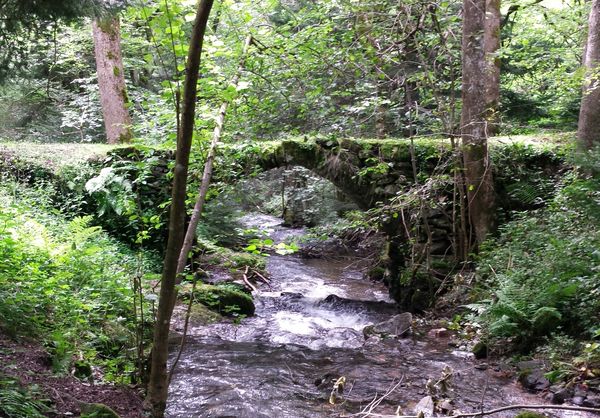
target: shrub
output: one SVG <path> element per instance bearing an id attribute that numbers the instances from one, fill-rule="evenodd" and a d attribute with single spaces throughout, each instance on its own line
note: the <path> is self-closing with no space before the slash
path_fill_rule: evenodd
<path id="1" fill-rule="evenodd" d="M 127 349 L 133 346 L 135 323 L 133 308 L 133 293 L 129 285 L 130 279 L 142 263 L 131 251 L 107 237 L 99 227 L 90 226 L 91 217 L 79 217 L 68 222 L 42 204 L 43 198 L 39 194 L 12 196 L 4 189 L 0 189 L 0 327 L 12 336 L 32 335 L 45 340 L 56 371 L 67 371 L 73 354 L 78 353 L 88 361 L 102 362 L 118 356 L 118 362 L 112 361 L 111 366 L 122 369 L 128 367 Z"/>
<path id="2" fill-rule="evenodd" d="M 490 297 L 469 307 L 480 315 L 476 319 L 484 324 L 491 339 L 511 338 L 517 348 L 527 351 L 555 331 L 574 336 L 590 336 L 600 320 L 600 226 L 600 180 L 573 172 L 564 178 L 564 186 L 546 209 L 520 214 L 512 221 L 502 227 L 498 238 L 484 246 L 479 259 L 479 273 Z"/>

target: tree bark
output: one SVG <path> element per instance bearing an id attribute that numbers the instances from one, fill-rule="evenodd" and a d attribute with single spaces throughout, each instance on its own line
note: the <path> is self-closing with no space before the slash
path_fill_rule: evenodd
<path id="1" fill-rule="evenodd" d="M 92 24 L 99 91 L 106 133 L 107 142 L 111 144 L 128 142 L 132 139 L 131 120 L 128 109 L 129 102 L 125 83 L 121 49 L 120 25 L 118 16 L 108 16 L 95 19 Z"/>
<path id="2" fill-rule="evenodd" d="M 488 79 L 485 92 L 486 96 L 487 116 L 487 132 L 488 136 L 493 136 L 497 134 L 499 130 L 499 112 L 498 114 L 500 99 L 500 60 L 498 54 L 500 47 L 500 31 L 501 17 L 500 8 L 501 0 L 486 0 L 486 9 L 484 38 Z"/>
<path id="3" fill-rule="evenodd" d="M 578 144 L 581 149 L 590 149 L 600 144 L 600 78 L 598 73 L 600 58 L 600 0 L 593 0 L 589 18 L 589 24 L 587 41 L 585 50 L 584 63 L 586 73 L 583 85 L 583 95 L 580 110 L 577 135 Z"/>
<path id="4" fill-rule="evenodd" d="M 219 110 L 209 150 L 205 164 L 203 175 L 198 195 L 187 229 L 182 249 L 179 255 L 177 273 L 179 275 L 183 272 L 187 263 L 188 256 L 192 248 L 197 226 L 201 217 L 208 189 L 212 178 L 213 164 L 215 156 L 217 144 L 221 137 L 226 114 L 230 102 L 226 100 L 222 104 Z M 247 35 L 244 45 L 238 68 L 230 83 L 230 85 L 237 89 L 240 77 L 245 65 L 245 60 L 252 42 L 252 35 Z"/>
<path id="5" fill-rule="evenodd" d="M 168 379 L 167 366 L 169 329 L 176 296 L 175 284 L 177 277 L 178 258 L 182 248 L 185 231 L 185 223 L 186 209 L 185 205 L 189 159 L 194 127 L 197 86 L 203 41 L 209 15 L 213 4 L 213 0 L 201 0 L 197 7 L 196 18 L 192 31 L 187 60 L 183 97 L 181 121 L 177 139 L 177 147 L 169 225 L 169 234 L 165 256 L 162 276 L 158 309 L 154 333 L 151 363 L 151 371 L 146 404 L 154 418 L 164 417 L 168 392 Z"/>
<path id="6" fill-rule="evenodd" d="M 490 162 L 487 148 L 486 119 L 487 102 L 484 94 L 487 81 L 487 67 L 485 57 L 484 37 L 486 0 L 464 0 L 463 7 L 462 69 L 462 103 L 461 126 L 463 159 L 465 176 L 469 222 L 471 233 L 474 237 L 476 245 L 482 243 L 494 226 L 495 200 Z"/>

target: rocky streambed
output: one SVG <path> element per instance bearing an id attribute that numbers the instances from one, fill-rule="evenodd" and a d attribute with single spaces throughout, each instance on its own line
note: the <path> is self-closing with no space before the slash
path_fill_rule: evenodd
<path id="1" fill-rule="evenodd" d="M 418 339 L 409 329 L 415 322 L 410 315 L 399 313 L 382 285 L 364 279 L 351 260 L 337 261 L 274 255 L 269 258 L 267 266 L 271 279 L 271 288 L 264 286 L 255 294 L 256 314 L 241 321 L 192 326 L 183 354 L 171 384 L 167 413 L 167 417 L 238 417 L 243 418 L 363 416 L 413 414 L 418 404 L 426 408 L 426 397 L 433 393 L 448 412 L 475 412 L 510 404 L 538 404 L 546 401 L 523 390 L 510 369 L 474 359 L 470 352 L 453 348 L 449 332 L 425 332 Z M 252 214 L 243 220 L 250 226 L 261 226 L 277 242 L 302 232 L 280 226 L 281 219 Z M 574 411 L 545 412 L 547 416 L 564 418 L 596 416 Z M 506 411 L 493 416 L 514 417 L 518 411 Z"/>

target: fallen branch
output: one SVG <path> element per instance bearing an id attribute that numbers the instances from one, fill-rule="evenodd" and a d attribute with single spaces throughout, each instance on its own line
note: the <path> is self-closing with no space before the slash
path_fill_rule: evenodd
<path id="1" fill-rule="evenodd" d="M 493 414 L 509 410 L 518 409 L 545 409 L 566 410 L 584 412 L 589 412 L 597 414 L 600 414 L 600 408 L 579 407 L 575 406 L 555 405 L 514 405 L 510 406 L 506 406 L 491 410 L 475 413 L 468 413 L 458 414 L 448 418 L 459 418 L 476 417 Z"/>
<path id="2" fill-rule="evenodd" d="M 399 381 L 389 388 L 381 397 L 377 398 L 377 396 L 367 405 L 363 409 L 362 411 L 358 413 L 353 415 L 359 417 L 364 418 L 372 416 L 380 416 L 371 412 L 380 405 L 383 400 L 397 389 L 402 383 L 404 379 L 404 376 L 402 376 Z M 396 417 L 395 415 L 390 417 Z"/>
<path id="3" fill-rule="evenodd" d="M 247 275 L 250 267 L 246 266 L 245 272 L 244 272 L 242 277 L 245 284 L 254 292 L 258 292 L 257 288 L 253 285 L 252 285 L 248 279 Z"/>
<path id="4" fill-rule="evenodd" d="M 542 409 L 565 410 L 581 412 L 588 412 L 596 414 L 600 414 L 600 409 L 596 408 L 556 405 L 510 405 L 491 410 L 471 413 L 462 413 L 455 415 L 443 417 L 446 418 L 461 418 L 480 417 L 510 410 L 519 409 Z M 376 414 L 369 412 L 364 413 L 362 412 L 355 416 L 366 417 L 389 418 L 418 418 L 422 415 L 390 415 Z"/>
<path id="5" fill-rule="evenodd" d="M 271 290 L 272 290 L 270 281 L 260 273 L 258 271 L 254 270 L 252 270 L 252 273 L 262 280 L 262 281 L 268 285 L 270 291 Z"/>

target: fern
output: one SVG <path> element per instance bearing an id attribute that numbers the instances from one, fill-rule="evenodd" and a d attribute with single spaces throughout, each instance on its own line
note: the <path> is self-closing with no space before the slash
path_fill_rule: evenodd
<path id="1" fill-rule="evenodd" d="M 15 379 L 5 376 L 0 375 L 0 416 L 5 416 L 9 418 L 42 418 L 53 410 L 46 405 L 44 400 L 37 399 L 37 394 L 33 391 L 28 391 L 21 387 Z"/>

